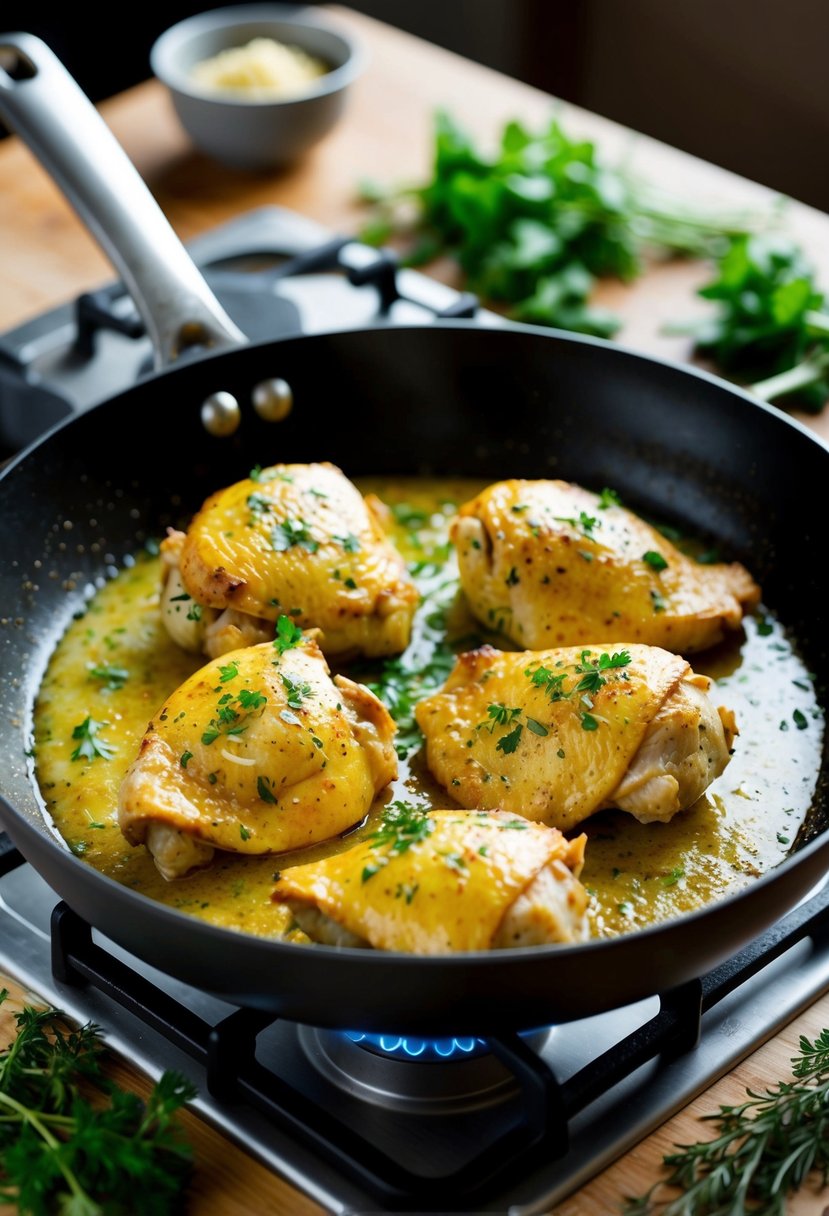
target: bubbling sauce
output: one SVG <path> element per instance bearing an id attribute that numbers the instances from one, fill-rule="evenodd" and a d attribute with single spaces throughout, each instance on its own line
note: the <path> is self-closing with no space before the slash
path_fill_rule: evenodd
<path id="1" fill-rule="evenodd" d="M 488 640 L 504 649 L 514 648 L 500 636 L 484 633 L 465 606 L 447 528 L 456 506 L 484 488 L 478 481 L 362 479 L 360 490 L 378 494 L 393 510 L 393 536 L 423 593 L 410 644 L 401 660 L 344 667 L 351 676 L 373 685 L 399 721 L 400 776 L 373 808 L 365 822 L 343 838 L 288 855 L 251 858 L 217 852 L 210 867 L 170 883 L 161 878 L 145 848 L 129 846 L 119 829 L 116 812 L 119 786 L 155 710 L 205 659 L 182 651 L 170 640 L 159 616 L 160 558 L 144 552 L 96 594 L 82 617 L 73 620 L 52 656 L 35 709 L 36 771 L 45 806 L 68 847 L 101 872 L 151 898 L 218 925 L 268 937 L 306 940 L 285 909 L 270 902 L 275 872 L 341 850 L 372 831 L 385 803 L 394 799 L 428 807 L 452 806 L 452 798 L 430 777 L 410 711 L 414 699 L 441 685 L 452 664 L 452 653 Z M 693 657 L 693 668 L 715 678 L 714 701 L 734 709 L 740 731 L 730 765 L 695 805 L 666 824 L 643 825 L 621 812 L 600 812 L 582 825 L 589 838 L 582 880 L 590 893 L 589 918 L 594 937 L 614 936 L 695 909 L 742 887 L 786 857 L 809 809 L 820 763 L 824 719 L 809 674 L 780 622 L 766 611 L 746 619 L 744 630 L 718 648 Z"/>

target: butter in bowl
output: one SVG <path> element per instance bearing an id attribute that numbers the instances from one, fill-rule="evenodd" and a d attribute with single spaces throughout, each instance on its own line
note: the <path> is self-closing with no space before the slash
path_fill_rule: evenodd
<path id="1" fill-rule="evenodd" d="M 349 87 L 361 70 L 361 55 L 352 38 L 309 7 L 282 4 L 253 4 L 215 10 L 184 19 L 164 32 L 152 47 L 150 58 L 153 73 L 168 88 L 179 119 L 195 145 L 208 156 L 229 167 L 255 171 L 281 168 L 296 160 L 331 130 L 343 111 Z"/>

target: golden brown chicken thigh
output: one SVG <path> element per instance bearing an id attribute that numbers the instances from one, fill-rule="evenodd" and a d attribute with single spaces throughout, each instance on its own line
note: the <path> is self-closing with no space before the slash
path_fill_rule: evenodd
<path id="1" fill-rule="evenodd" d="M 287 869 L 280 875 L 273 898 L 289 906 L 300 927 L 312 938 L 325 944 L 398 950 L 424 955 L 579 941 L 587 937 L 586 893 L 579 880 L 586 837 L 568 842 L 560 832 L 502 811 L 419 810 L 397 803 L 387 808 L 376 833 L 344 852 L 307 865 Z"/>
<path id="2" fill-rule="evenodd" d="M 463 807 L 502 808 L 568 831 L 599 809 L 618 806 L 642 822 L 665 821 L 694 802 L 727 765 L 736 728 L 730 710 L 716 709 L 708 694 L 712 681 L 693 672 L 686 660 L 660 648 L 632 644 L 504 653 L 487 646 L 461 656 L 442 690 L 420 702 L 414 713 L 426 739 L 427 763 L 434 776 Z"/>
<path id="3" fill-rule="evenodd" d="M 266 854 L 294 849 L 338 835 L 364 818 L 374 798 L 397 774 L 393 720 L 371 691 L 341 676 L 331 681 L 325 659 L 314 641 L 308 638 L 280 653 L 278 644 L 267 643 L 229 653 L 203 667 L 174 692 L 153 719 L 119 790 L 119 825 L 131 844 L 146 844 L 164 878 L 178 877 L 210 861 L 215 849 L 244 854 Z"/>
<path id="4" fill-rule="evenodd" d="M 321 645 L 326 654 L 386 655 L 401 652 L 408 643 L 412 619 L 419 597 L 404 562 L 387 537 L 371 498 L 365 499 L 339 469 L 328 463 L 275 465 L 212 495 L 195 516 L 186 533 L 172 532 L 162 545 L 164 562 L 161 616 L 173 639 L 187 649 L 202 650 L 212 657 L 273 637 L 273 624 L 281 614 L 289 614 L 302 627 L 322 630 Z"/>
<path id="5" fill-rule="evenodd" d="M 621 638 L 661 646 L 680 653 L 702 650 L 720 641 L 726 632 L 740 627 L 744 609 L 759 602 L 760 589 L 739 563 L 703 565 L 682 554 L 670 541 L 606 494 L 600 496 L 565 481 L 508 480 L 491 486 L 461 508 L 452 528 L 464 592 L 476 617 L 523 647 L 533 649 L 574 644 L 588 637 L 593 643 Z"/>

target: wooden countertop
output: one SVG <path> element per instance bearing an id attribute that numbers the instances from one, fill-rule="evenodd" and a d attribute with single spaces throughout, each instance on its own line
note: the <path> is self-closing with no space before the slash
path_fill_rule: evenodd
<path id="1" fill-rule="evenodd" d="M 245 210 L 271 203 L 293 208 L 340 232 L 356 232 L 365 216 L 354 197 L 356 180 L 365 175 L 386 181 L 421 180 L 428 168 L 432 111 L 442 104 L 483 141 L 493 141 L 505 121 L 516 116 L 532 126 L 548 120 L 557 103 L 538 91 L 346 9 L 331 8 L 332 15 L 363 41 L 369 61 L 341 125 L 298 166 L 282 174 L 254 175 L 223 170 L 194 151 L 176 121 L 164 90 L 150 81 L 103 104 L 103 113 L 184 241 Z M 16 139 L 0 143 L 0 332 L 112 277 L 111 268 L 50 180 Z M 829 996 L 825 996 L 791 1025 L 644 1142 L 556 1210 L 559 1216 L 602 1216 L 618 1210 L 621 1196 L 643 1192 L 658 1176 L 661 1156 L 673 1143 L 694 1141 L 706 1133 L 696 1117 L 742 1097 L 745 1086 L 758 1087 L 786 1077 L 801 1032 L 813 1037 L 829 1022 Z M 192 1216 L 223 1216 L 260 1211 L 305 1216 L 320 1209 L 191 1115 L 187 1127 L 196 1146 L 198 1166 L 189 1210 Z M 567 129 L 597 140 L 608 154 L 623 153 L 640 172 L 677 192 L 725 207 L 768 203 L 774 196 L 763 188 L 574 107 L 560 107 Z M 710 273 L 704 265 L 676 261 L 660 264 L 634 285 L 604 284 L 597 300 L 624 317 L 621 343 L 681 360 L 690 357 L 686 340 L 660 334 L 663 322 L 697 315 L 702 306 L 693 293 Z M 829 216 L 793 202 L 787 208 L 787 228 L 805 245 L 823 283 L 829 283 Z M 793 1216 L 817 1216 L 827 1210 L 829 1195 L 804 1190 L 786 1209 Z M 829 412 L 804 421 L 829 440 Z M 120 1079 L 140 1088 L 143 1082 L 127 1065 L 119 1066 Z M 6 1041 L 11 1010 L 0 1010 L 0 1040 Z M 433 272 L 450 282 L 450 267 L 433 267 Z"/>

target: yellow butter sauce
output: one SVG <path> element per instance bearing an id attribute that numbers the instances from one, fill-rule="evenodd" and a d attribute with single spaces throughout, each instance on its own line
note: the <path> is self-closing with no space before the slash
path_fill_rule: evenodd
<path id="1" fill-rule="evenodd" d="M 180 650 L 168 637 L 158 613 L 159 558 L 144 553 L 95 595 L 84 615 L 72 622 L 50 661 L 35 710 L 36 769 L 41 792 L 58 831 L 76 853 L 98 870 L 154 899 L 220 925 L 266 936 L 303 937 L 291 925 L 288 911 L 270 903 L 274 872 L 345 847 L 370 831 L 385 802 L 395 798 L 435 807 L 452 806 L 451 798 L 431 779 L 416 745 L 401 762 L 400 777 L 362 826 L 345 838 L 288 856 L 249 858 L 217 853 L 209 868 L 173 882 L 162 880 L 145 848 L 129 846 L 119 830 L 116 815 L 118 787 L 155 709 L 205 660 Z M 595 936 L 610 936 L 694 909 L 745 885 L 786 856 L 810 807 L 820 762 L 823 720 L 808 673 L 780 624 L 767 614 L 748 619 L 744 632 L 716 650 L 692 657 L 694 668 L 716 678 L 715 701 L 735 710 L 740 731 L 730 765 L 700 801 L 667 824 L 642 825 L 622 813 L 602 812 L 583 825 L 589 837 L 583 881 L 590 892 L 590 923 Z M 463 649 L 481 636 L 457 588 L 457 566 L 446 542 L 454 507 L 482 489 L 479 482 L 363 479 L 360 489 L 378 494 L 393 509 L 394 538 L 412 567 L 424 595 L 407 658 L 414 667 L 430 661 L 436 644 L 448 635 Z M 112 757 L 73 755 L 85 739 L 81 728 L 88 718 L 99 724 L 92 732 Z M 350 673 L 369 680 L 381 671 L 363 666 Z M 506 647 L 510 644 L 491 635 L 486 639 Z M 413 736 L 403 729 L 401 745 Z M 433 678 L 443 682 L 439 665 Z"/>

